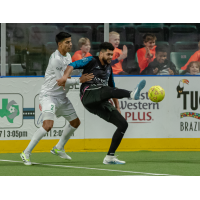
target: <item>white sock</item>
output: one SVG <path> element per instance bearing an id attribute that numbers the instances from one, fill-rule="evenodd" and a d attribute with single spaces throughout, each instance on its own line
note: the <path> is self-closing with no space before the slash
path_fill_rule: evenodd
<path id="1" fill-rule="evenodd" d="M 34 134 L 29 144 L 25 150 L 24 149 L 24 153 L 26 153 L 30 154 L 34 148 L 37 144 L 47 132 L 43 127 L 40 127 Z"/>
<path id="2" fill-rule="evenodd" d="M 135 100 L 134 96 L 135 98 L 135 94 L 137 90 L 136 89 L 134 90 L 130 93 L 130 98 L 134 100 Z"/>
<path id="3" fill-rule="evenodd" d="M 67 126 L 63 131 L 63 133 L 59 141 L 56 146 L 58 148 L 56 149 L 63 150 L 64 150 L 64 147 L 67 142 L 72 135 L 76 129 L 77 128 L 72 127 L 69 123 Z"/>

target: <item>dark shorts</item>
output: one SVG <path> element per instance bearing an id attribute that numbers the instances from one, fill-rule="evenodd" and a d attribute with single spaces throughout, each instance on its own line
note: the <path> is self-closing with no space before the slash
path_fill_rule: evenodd
<path id="1" fill-rule="evenodd" d="M 97 115 L 103 119 L 109 122 L 111 114 L 113 110 L 117 110 L 112 104 L 108 102 L 108 98 L 107 100 L 102 100 L 102 90 L 108 89 L 106 87 L 102 87 L 102 88 L 94 90 L 86 90 L 83 97 L 82 102 L 85 108 L 90 112 L 96 115 Z"/>

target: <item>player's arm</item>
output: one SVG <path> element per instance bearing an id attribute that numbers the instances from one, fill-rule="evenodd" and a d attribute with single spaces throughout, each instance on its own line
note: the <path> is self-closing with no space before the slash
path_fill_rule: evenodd
<path id="1" fill-rule="evenodd" d="M 93 57 L 89 57 L 79 60 L 76 61 L 69 64 L 66 69 L 63 76 L 61 76 L 63 77 L 57 80 L 57 84 L 60 86 L 65 86 L 65 84 L 69 76 L 74 69 L 84 69 L 85 66 L 91 61 Z"/>
<path id="2" fill-rule="evenodd" d="M 91 80 L 95 77 L 94 76 L 91 72 L 91 74 L 84 74 L 79 78 L 69 78 L 69 76 L 65 84 L 65 87 L 68 87 L 72 85 L 79 85 L 79 83 L 83 83 Z"/>
<path id="3" fill-rule="evenodd" d="M 115 84 L 114 79 L 112 68 L 111 67 L 111 72 L 108 82 L 108 86 L 113 87 L 115 88 Z M 118 99 L 114 98 L 112 98 L 116 108 L 119 112 L 120 113 L 121 113 L 119 105 L 119 103 Z"/>

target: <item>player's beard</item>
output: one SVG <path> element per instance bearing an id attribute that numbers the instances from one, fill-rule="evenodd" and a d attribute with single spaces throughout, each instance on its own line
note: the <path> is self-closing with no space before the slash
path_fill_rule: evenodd
<path id="1" fill-rule="evenodd" d="M 107 64 L 111 64 L 109 63 L 108 62 L 105 58 L 104 58 L 102 59 L 105 65 Z"/>

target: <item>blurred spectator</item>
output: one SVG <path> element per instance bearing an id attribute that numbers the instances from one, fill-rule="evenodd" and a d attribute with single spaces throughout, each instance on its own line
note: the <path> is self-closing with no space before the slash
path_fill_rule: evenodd
<path id="1" fill-rule="evenodd" d="M 119 33 L 113 31 L 109 33 L 109 41 L 114 47 L 113 56 L 111 65 L 112 65 L 113 74 L 118 75 L 128 75 L 128 73 L 124 72 L 122 66 L 123 58 L 124 60 L 127 56 L 128 50 L 125 44 L 123 47 L 123 51 L 117 48 L 119 45 L 120 41 L 120 37 Z"/>
<path id="2" fill-rule="evenodd" d="M 90 42 L 91 41 L 87 38 L 80 38 L 78 42 L 78 47 L 79 45 L 80 50 L 76 51 L 72 57 L 72 62 L 82 59 L 82 58 L 92 56 L 89 52 L 91 47 Z"/>
<path id="3" fill-rule="evenodd" d="M 196 51 L 190 58 L 186 64 L 182 67 L 181 66 L 181 70 L 186 70 L 190 62 L 195 61 L 200 61 L 200 50 Z M 200 49 L 200 40 L 198 44 L 199 49 Z"/>
<path id="4" fill-rule="evenodd" d="M 139 49 L 137 52 L 138 63 L 140 68 L 140 74 L 149 64 L 149 63 L 153 61 L 155 57 L 155 46 L 156 48 L 155 43 L 156 39 L 157 39 L 155 35 L 150 33 L 148 33 L 143 36 L 143 42 L 145 47 Z"/>
<path id="5" fill-rule="evenodd" d="M 167 59 L 167 49 L 163 46 L 157 46 L 155 49 L 156 53 L 155 54 L 155 59 L 143 70 L 141 74 L 144 75 L 177 75 L 178 73 L 177 69 L 176 71 L 176 66 L 171 61 Z"/>
<path id="6" fill-rule="evenodd" d="M 188 64 L 190 65 L 188 65 L 186 70 L 184 71 L 186 71 L 185 75 L 200 75 L 200 62 L 196 61 L 193 61 Z"/>

